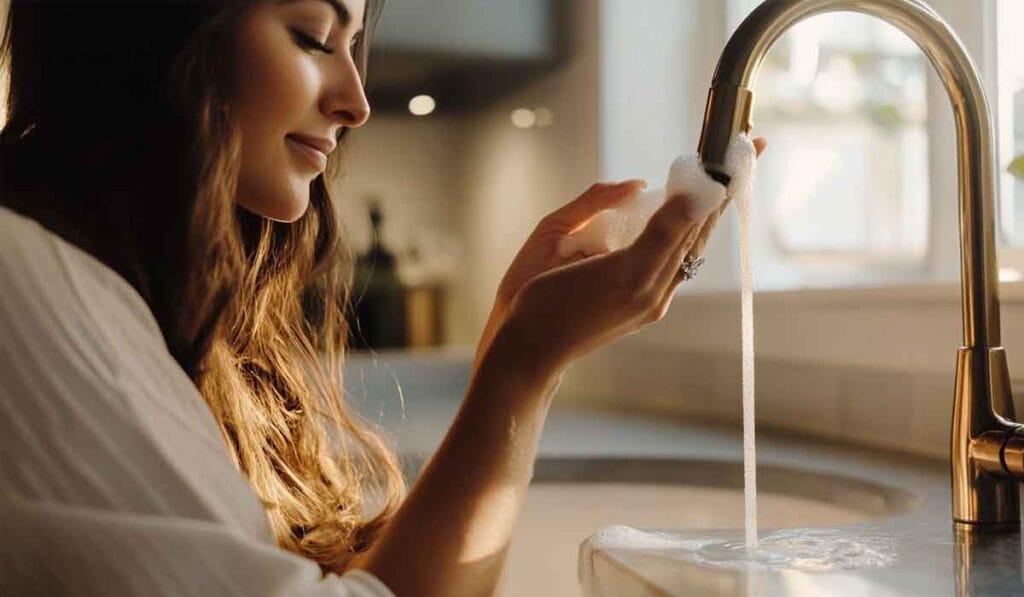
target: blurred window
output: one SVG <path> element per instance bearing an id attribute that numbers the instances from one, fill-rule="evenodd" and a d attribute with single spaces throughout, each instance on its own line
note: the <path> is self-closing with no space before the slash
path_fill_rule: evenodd
<path id="1" fill-rule="evenodd" d="M 783 35 L 766 58 L 755 81 L 755 134 L 768 138 L 771 148 L 759 167 L 757 183 L 754 249 L 759 261 L 776 261 L 800 257 L 839 256 L 862 261 L 921 261 L 928 249 L 929 198 L 926 59 L 914 43 L 898 30 L 876 18 L 854 13 L 832 13 L 804 20 Z M 759 1 L 733 0 L 733 28 Z M 790 284 L 770 277 L 760 279 L 770 286 Z M 757 266 L 759 271 L 772 271 L 771 263 Z"/>
<path id="2" fill-rule="evenodd" d="M 995 112 L 997 119 L 1001 197 L 1000 210 L 1001 226 L 1005 243 L 1017 248 L 1024 247 L 1024 38 L 1020 31 L 1020 26 L 1024 21 L 1024 3 L 1020 0 L 999 0 L 995 22 L 997 27 L 996 82 Z"/>

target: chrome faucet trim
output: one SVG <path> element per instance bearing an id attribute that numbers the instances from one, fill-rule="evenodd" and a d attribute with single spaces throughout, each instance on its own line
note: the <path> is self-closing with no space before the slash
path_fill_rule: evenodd
<path id="1" fill-rule="evenodd" d="M 725 152 L 733 135 L 752 129 L 753 83 L 762 60 L 781 35 L 793 25 L 816 14 L 838 11 L 852 11 L 874 16 L 897 27 L 918 45 L 937 72 L 949 96 L 955 119 L 957 139 L 961 261 L 961 290 L 964 346 L 958 350 L 951 444 L 952 510 L 954 524 L 959 530 L 1020 529 L 1018 482 L 1024 481 L 1024 427 L 1012 421 L 1014 415 L 1006 356 L 1001 345 L 996 258 L 994 239 L 994 201 L 996 186 L 994 155 L 994 131 L 987 99 L 977 70 L 958 36 L 932 8 L 921 0 L 766 0 L 746 18 L 729 40 L 721 56 L 710 88 L 699 146 L 700 155 L 709 174 L 722 177 Z"/>

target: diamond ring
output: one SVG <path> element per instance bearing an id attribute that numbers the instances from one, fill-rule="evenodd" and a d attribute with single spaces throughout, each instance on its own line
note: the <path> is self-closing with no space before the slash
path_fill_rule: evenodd
<path id="1" fill-rule="evenodd" d="M 698 257 L 695 259 L 688 254 L 679 268 L 679 273 L 683 282 L 692 279 L 696 274 L 700 266 L 704 263 L 705 259 L 703 256 Z"/>

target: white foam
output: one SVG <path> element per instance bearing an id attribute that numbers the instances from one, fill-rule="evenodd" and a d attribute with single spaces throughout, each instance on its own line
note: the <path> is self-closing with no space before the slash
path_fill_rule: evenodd
<path id="1" fill-rule="evenodd" d="M 703 547 L 705 542 L 686 538 L 668 533 L 643 531 L 624 525 L 615 525 L 599 530 L 581 544 L 578 562 L 578 579 L 587 589 L 587 595 L 602 595 L 606 593 L 600 589 L 600 581 L 594 570 L 594 558 L 598 552 L 609 550 L 684 550 L 690 553 Z"/>
<path id="2" fill-rule="evenodd" d="M 609 550 L 639 550 L 656 551 L 660 559 L 720 568 L 739 570 L 783 569 L 822 573 L 887 567 L 896 562 L 899 544 L 897 537 L 870 530 L 849 529 L 800 528 L 775 531 L 765 536 L 757 547 L 752 548 L 744 542 L 719 535 L 686 535 L 664 532 L 647 532 L 626 526 L 619 525 L 600 530 L 580 546 L 578 577 L 589 595 L 605 595 L 594 569 L 594 558 L 598 552 Z"/>
<path id="3" fill-rule="evenodd" d="M 631 245 L 643 230 L 647 222 L 668 197 L 685 194 L 693 199 L 701 218 L 720 206 L 727 197 L 733 197 L 740 193 L 749 194 L 756 152 L 752 143 L 747 136 L 740 134 L 731 142 L 726 155 L 725 166 L 732 179 L 727 189 L 705 173 L 700 158 L 695 154 L 679 156 L 671 164 L 664 187 L 640 191 L 623 201 L 619 206 L 599 212 L 585 226 L 562 239 L 557 250 L 560 257 L 567 258 L 578 252 L 588 256 L 621 249 Z"/>

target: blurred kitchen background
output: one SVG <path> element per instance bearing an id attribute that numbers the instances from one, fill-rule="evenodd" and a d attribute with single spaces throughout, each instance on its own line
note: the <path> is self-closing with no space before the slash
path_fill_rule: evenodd
<path id="1" fill-rule="evenodd" d="M 352 243 L 363 256 L 360 281 L 366 288 L 358 346 L 411 354 L 471 354 L 486 320 L 498 281 L 539 218 L 574 198 L 594 181 L 641 177 L 660 187 L 673 157 L 696 147 L 709 82 L 726 37 L 756 4 L 756 0 L 517 0 L 388 1 L 379 25 L 368 83 L 375 116 L 349 142 L 347 175 L 337 186 Z M 955 348 L 960 345 L 959 260 L 954 129 L 946 94 L 918 49 L 900 32 L 877 20 L 845 12 L 811 19 L 786 34 L 773 50 L 756 83 L 755 133 L 769 138 L 769 149 L 759 164 L 753 230 L 760 425 L 909 449 L 897 429 L 919 429 L 910 451 L 945 456 Z M 733 423 L 739 418 L 738 238 L 732 211 L 716 232 L 699 278 L 682 286 L 667 319 L 571 366 L 559 400 Z M 960 34 L 984 76 L 998 131 L 1001 189 L 998 226 L 1004 338 L 1015 372 L 1024 371 L 1024 292 L 1017 283 L 1024 268 L 1024 181 L 1018 156 L 1024 153 L 1024 43 L 1015 31 L 1024 21 L 1024 4 L 1016 0 L 935 0 L 931 3 Z"/>
<path id="2" fill-rule="evenodd" d="M 346 173 L 335 185 L 343 222 L 359 261 L 351 358 L 456 359 L 462 380 L 504 271 L 540 218 L 576 197 L 595 181 L 641 177 L 660 187 L 675 155 L 695 151 L 708 86 L 719 54 L 730 32 L 758 2 L 751 0 L 387 0 L 371 55 L 369 88 L 374 117 L 346 141 Z M 782 36 L 756 81 L 755 133 L 769 138 L 755 189 L 753 242 L 759 426 L 891 447 L 937 457 L 946 456 L 955 349 L 960 345 L 959 261 L 954 128 L 947 98 L 923 56 L 904 35 L 880 21 L 848 13 L 811 18 Z M 740 409 L 737 231 L 731 210 L 712 239 L 700 276 L 682 286 L 666 319 L 574 364 L 565 374 L 560 402 L 736 424 Z M 983 75 L 997 125 L 1000 181 L 998 234 L 1004 340 L 1015 376 L 1024 372 L 1024 151 L 1024 7 L 1020 0 L 931 0 L 964 40 Z M 368 399 L 398 404 L 398 389 Z"/>
<path id="3" fill-rule="evenodd" d="M 377 206 L 381 245 L 395 258 L 396 282 L 407 287 L 405 341 L 384 333 L 379 346 L 475 343 L 499 278 L 538 218 L 576 196 L 593 181 L 642 176 L 660 187 L 672 156 L 694 150 L 708 82 L 725 37 L 756 3 L 752 0 L 704 1 L 524 0 L 517 3 L 445 0 L 430 3 L 392 0 L 386 4 L 374 48 L 369 82 L 375 115 L 350 141 L 348 175 L 339 185 L 353 244 L 366 253 L 372 244 L 371 205 Z M 757 286 L 764 290 L 956 281 L 958 275 L 953 134 L 947 100 L 920 52 L 905 36 L 886 24 L 857 15 L 843 14 L 815 18 L 790 31 L 772 54 L 757 83 L 756 131 L 772 143 L 759 171 L 755 243 Z M 1009 172 L 1010 161 L 1024 150 L 1024 47 L 1007 32 L 1024 17 L 1019 1 L 960 2 L 938 0 L 934 3 L 963 36 L 987 77 L 992 105 L 999 115 L 1000 159 L 1004 174 L 1000 232 L 1004 248 L 1013 252 L 1023 241 L 1024 184 Z M 709 253 L 709 264 L 682 294 L 735 287 L 735 237 L 726 221 Z M 1013 258 L 1003 272 L 1006 280 L 1020 277 Z"/>
<path id="4" fill-rule="evenodd" d="M 346 396 L 363 415 L 389 433 L 414 474 L 419 462 L 436 450 L 469 384 L 473 353 L 503 273 L 539 220 L 597 182 L 639 177 L 661 187 L 673 157 L 695 151 L 711 74 L 729 34 L 758 2 L 752 0 L 387 0 L 371 55 L 368 89 L 374 116 L 344 142 L 345 172 L 334 188 L 343 225 L 356 256 L 354 331 L 345 369 Z M 905 36 L 880 21 L 845 13 L 813 18 L 786 32 L 770 54 L 755 84 L 754 132 L 770 142 L 758 166 L 753 221 L 759 458 L 773 459 L 772 437 L 843 444 L 872 463 L 885 451 L 931 463 L 938 490 L 946 492 L 955 353 L 962 341 L 955 135 L 949 101 L 924 57 Z M 540 447 L 541 457 L 619 455 L 740 459 L 741 386 L 737 224 L 731 209 L 713 236 L 699 277 L 682 285 L 665 319 L 575 362 L 566 371 Z M 983 77 L 997 127 L 999 187 L 997 228 L 1003 333 L 1019 413 L 1024 412 L 1024 116 L 1024 0 L 929 0 L 961 36 Z M 511 549 L 507 595 L 575 594 L 577 547 L 586 536 L 607 523 L 671 527 L 671 515 L 687 511 L 674 497 L 644 520 L 625 508 L 627 498 L 597 498 L 588 518 L 568 530 L 555 524 L 573 518 L 587 494 L 577 488 L 548 502 L 532 492 Z M 802 443 L 793 443 L 791 457 L 813 469 L 826 464 Z M 717 500 L 711 510 L 742 525 L 739 493 L 729 506 Z"/>

